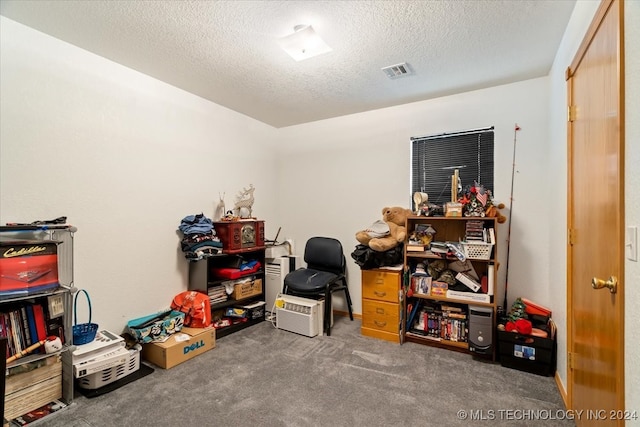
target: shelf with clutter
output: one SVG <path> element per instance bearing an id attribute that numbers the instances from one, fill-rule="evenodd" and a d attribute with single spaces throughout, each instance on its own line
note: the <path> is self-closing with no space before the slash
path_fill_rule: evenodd
<path id="1" fill-rule="evenodd" d="M 253 218 L 243 218 L 227 215 L 220 221 L 213 221 L 202 214 L 184 217 L 179 227 L 183 234 L 181 242 L 182 249 L 189 262 L 189 282 L 188 289 L 202 294 L 206 297 L 210 308 L 212 324 L 219 338 L 265 320 L 265 252 L 264 221 Z M 244 206 L 249 214 L 251 206 Z"/>
<path id="2" fill-rule="evenodd" d="M 54 412 L 70 404 L 73 400 L 73 375 L 69 366 L 65 361 L 69 359 L 69 347 L 72 343 L 71 307 L 71 295 L 74 290 L 73 265 L 74 235 L 78 228 L 66 224 L 66 216 L 49 221 L 38 221 L 28 224 L 10 224 L 0 227 L 0 265 L 2 272 L 0 279 L 0 335 L 6 348 L 3 362 L 4 380 L 4 415 L 6 419 L 29 418 L 33 412 L 44 406 L 50 405 L 50 412 Z"/>
<path id="3" fill-rule="evenodd" d="M 504 206 L 494 202 L 490 191 L 476 183 L 459 194 L 457 170 L 452 177 L 450 201 L 437 205 L 428 203 L 428 194 L 414 193 L 414 212 L 406 221 L 406 238 L 404 253 L 406 308 L 405 340 L 430 345 L 434 345 L 496 359 L 495 325 L 497 310 L 495 297 L 498 261 L 497 225 L 507 220 L 498 210 Z M 429 327 L 430 322 L 437 326 L 439 320 L 441 329 Z M 444 322 L 447 326 L 442 328 Z"/>

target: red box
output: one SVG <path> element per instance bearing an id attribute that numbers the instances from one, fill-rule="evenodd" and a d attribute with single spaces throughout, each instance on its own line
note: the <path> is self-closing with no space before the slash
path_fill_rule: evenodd
<path id="1" fill-rule="evenodd" d="M 250 249 L 264 247 L 264 221 L 260 220 L 240 220 L 238 221 L 221 221 L 213 223 L 216 234 L 220 239 L 223 245 L 223 252 L 231 253 L 236 252 L 240 252 L 245 249 Z"/>
<path id="2" fill-rule="evenodd" d="M 0 240 L 0 298 L 19 297 L 57 288 L 59 284 L 58 279 L 58 267 L 57 244 L 60 242 L 50 241 L 12 240 Z"/>

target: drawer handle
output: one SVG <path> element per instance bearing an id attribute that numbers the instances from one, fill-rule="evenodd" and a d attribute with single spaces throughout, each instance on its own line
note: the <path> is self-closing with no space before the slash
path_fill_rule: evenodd
<path id="1" fill-rule="evenodd" d="M 382 297 L 386 296 L 386 292 L 373 291 L 375 292 L 373 293 L 377 296 Z"/>
<path id="2" fill-rule="evenodd" d="M 376 308 L 376 313 L 380 314 L 384 314 L 385 313 L 384 309 L 380 308 Z"/>
<path id="3" fill-rule="evenodd" d="M 376 320 L 374 322 L 377 326 L 381 327 L 385 327 L 387 323 L 388 322 L 380 322 Z"/>

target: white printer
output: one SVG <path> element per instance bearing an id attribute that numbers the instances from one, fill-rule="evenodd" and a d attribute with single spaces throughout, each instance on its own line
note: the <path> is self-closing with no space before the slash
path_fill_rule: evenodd
<path id="1" fill-rule="evenodd" d="M 125 347 L 125 342 L 123 337 L 106 330 L 102 330 L 97 332 L 94 340 L 89 343 L 75 346 L 71 352 L 74 377 L 79 378 L 126 363 L 129 356 L 129 352 Z"/>

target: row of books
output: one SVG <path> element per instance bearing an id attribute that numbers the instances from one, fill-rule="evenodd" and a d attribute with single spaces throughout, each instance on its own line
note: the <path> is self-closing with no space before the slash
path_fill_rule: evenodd
<path id="1" fill-rule="evenodd" d="M 64 344 L 64 318 L 62 314 L 55 317 L 51 317 L 46 298 L 5 307 L 3 307 L 4 312 L 0 312 L 0 337 L 7 337 L 7 348 L 6 359 L 45 339 L 49 336 L 58 336 Z M 45 350 L 41 348 L 34 352 L 42 352 Z"/>
<path id="2" fill-rule="evenodd" d="M 415 334 L 424 336 L 430 339 L 437 340 L 444 340 L 460 342 L 467 342 L 468 332 L 468 317 L 465 309 L 461 307 L 449 305 L 436 305 L 426 304 L 421 306 L 418 300 L 410 315 L 408 331 Z"/>

